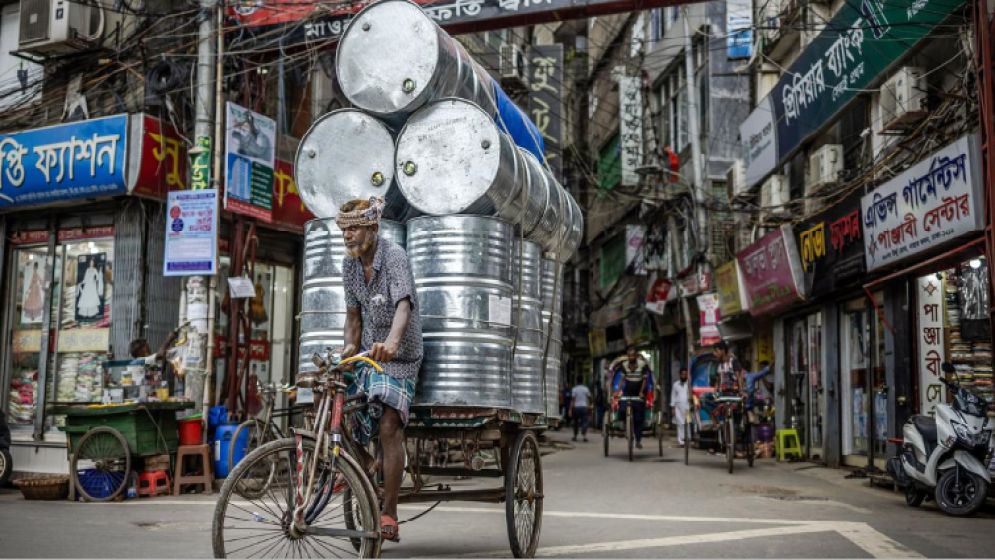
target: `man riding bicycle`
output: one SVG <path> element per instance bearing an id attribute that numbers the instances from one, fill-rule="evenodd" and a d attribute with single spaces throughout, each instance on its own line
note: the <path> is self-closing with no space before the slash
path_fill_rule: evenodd
<path id="1" fill-rule="evenodd" d="M 612 387 L 613 403 L 613 408 L 617 408 L 620 417 L 624 417 L 627 408 L 631 407 L 633 415 L 633 429 L 636 447 L 641 449 L 642 432 L 648 395 L 652 394 L 653 386 L 653 380 L 652 371 L 647 363 L 639 354 L 634 345 L 628 345 L 626 355 L 615 359 L 609 366 L 609 370 L 613 375 Z"/>
<path id="2" fill-rule="evenodd" d="M 381 519 L 381 531 L 385 540 L 398 541 L 397 505 L 404 466 L 404 442 L 403 427 L 407 424 L 409 407 L 414 395 L 416 380 L 423 356 L 421 323 L 413 277 L 405 251 L 394 243 L 378 235 L 383 200 L 372 198 L 368 200 L 354 200 L 343 204 L 336 218 L 337 225 L 342 230 L 348 256 L 344 258 L 342 267 L 347 309 L 345 328 L 345 346 L 341 353 L 343 359 L 368 350 L 370 358 L 383 364 L 383 374 L 364 367 L 355 384 L 367 395 L 368 402 L 380 405 L 370 407 L 370 413 L 359 419 L 358 436 L 361 441 L 371 435 L 374 423 L 379 420 L 378 434 L 383 453 L 384 498 Z"/>

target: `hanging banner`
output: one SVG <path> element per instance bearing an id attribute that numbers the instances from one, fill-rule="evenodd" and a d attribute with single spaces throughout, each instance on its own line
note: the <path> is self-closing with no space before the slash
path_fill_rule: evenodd
<path id="1" fill-rule="evenodd" d="M 797 248 L 790 226 L 784 225 L 768 234 L 763 238 L 737 254 L 737 258 L 748 297 L 750 313 L 755 316 L 769 314 L 786 308 L 802 300 L 803 294 L 801 287 L 801 272 Z"/>
<path id="2" fill-rule="evenodd" d="M 866 272 L 865 264 L 860 200 L 862 192 L 858 191 L 830 208 L 795 226 L 794 231 L 798 246 L 803 271 L 805 294 L 810 298 L 830 293 L 850 282 L 863 278 Z"/>
<path id="3" fill-rule="evenodd" d="M 703 347 L 714 345 L 721 340 L 721 337 L 718 325 L 721 317 L 719 307 L 719 297 L 717 293 L 700 294 L 697 298 L 699 312 L 699 344 Z"/>
<path id="4" fill-rule="evenodd" d="M 125 194 L 127 190 L 126 173 L 127 158 L 128 116 L 124 114 L 0 135 L 0 209 L 40 204 L 66 200 Z"/>
<path id="5" fill-rule="evenodd" d="M 173 191 L 168 193 L 166 231 L 163 266 L 163 276 L 212 275 L 216 273 L 218 251 L 217 242 L 218 214 L 217 189 L 206 189 L 197 191 Z"/>
<path id="6" fill-rule="evenodd" d="M 887 2 L 883 0 L 858 0 L 843 3 L 839 10 L 785 72 L 777 84 L 740 127 L 741 138 L 748 143 L 747 160 L 747 181 L 750 188 L 783 162 L 801 145 L 825 126 L 857 96 L 869 87 L 887 69 L 963 5 L 963 0 L 917 0 L 913 2 Z M 774 143 L 753 141 L 772 137 Z"/>
<path id="7" fill-rule="evenodd" d="M 619 90 L 619 130 L 621 165 L 621 184 L 628 186 L 637 186 L 639 182 L 639 176 L 635 170 L 642 164 L 643 142 L 643 133 L 641 78 L 633 76 L 618 76 Z"/>
<path id="8" fill-rule="evenodd" d="M 186 145 L 172 125 L 148 114 L 138 114 L 131 117 L 131 129 L 129 141 L 129 191 L 134 194 L 162 200 L 168 191 L 185 189 L 188 166 Z"/>
<path id="9" fill-rule="evenodd" d="M 276 139 L 276 122 L 270 118 L 235 104 L 227 102 L 226 139 L 225 208 L 233 212 L 253 217 L 267 223 L 272 222 L 272 202 Z"/>
<path id="10" fill-rule="evenodd" d="M 942 281 L 933 273 L 917 279 L 917 319 L 916 331 L 919 338 L 917 342 L 919 363 L 919 413 L 934 416 L 936 405 L 946 401 L 944 386 L 939 380 L 942 375 L 941 365 L 944 359 L 943 291 Z"/>
<path id="11" fill-rule="evenodd" d="M 564 56 L 562 44 L 531 46 L 528 51 L 528 110 L 530 116 L 542 135 L 545 148 L 544 153 L 547 163 L 558 181 L 563 182 L 562 164 L 563 134 L 563 118 L 562 89 L 564 78 L 563 72 Z"/>
<path id="12" fill-rule="evenodd" d="M 862 198 L 861 205 L 863 220 L 865 254 L 867 269 L 872 270 L 903 261 L 924 251 L 934 249 L 968 233 L 982 230 L 984 221 L 983 185 L 980 163 L 979 138 L 975 135 L 968 135 L 941 149 L 928 158 L 914 165 Z"/>
<path id="13" fill-rule="evenodd" d="M 628 224 L 626 227 L 626 266 L 632 275 L 645 276 L 647 273 L 645 257 L 646 226 L 638 224 Z"/>

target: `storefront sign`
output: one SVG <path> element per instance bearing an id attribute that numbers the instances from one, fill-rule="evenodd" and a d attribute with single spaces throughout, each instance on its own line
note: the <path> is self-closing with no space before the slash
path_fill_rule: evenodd
<path id="1" fill-rule="evenodd" d="M 861 203 L 867 269 L 872 270 L 899 262 L 927 250 L 936 248 L 965 234 L 980 230 L 983 226 L 983 189 L 977 135 L 968 135 L 938 151 L 863 197 Z"/>
<path id="2" fill-rule="evenodd" d="M 618 76 L 619 92 L 619 129 L 621 165 L 621 185 L 636 186 L 640 183 L 640 178 L 636 170 L 642 163 L 643 141 L 643 133 L 641 77 L 636 76 Z"/>
<path id="3" fill-rule="evenodd" d="M 277 159 L 274 171 L 273 206 L 272 225 L 285 228 L 298 233 L 303 233 L 304 224 L 315 217 L 305 206 L 300 197 L 293 173 L 293 164 L 283 160 Z"/>
<path id="4" fill-rule="evenodd" d="M 57 351 L 61 353 L 70 352 L 107 352 L 109 345 L 109 340 L 110 328 L 78 328 L 76 329 L 61 330 L 58 332 L 57 347 Z"/>
<path id="5" fill-rule="evenodd" d="M 32 205 L 65 200 L 124 194 L 127 189 L 125 177 L 128 115 L 117 115 L 108 117 L 46 127 L 8 134 L 0 134 L 0 209 Z"/>
<path id="6" fill-rule="evenodd" d="M 732 260 L 715 269 L 715 282 L 719 300 L 719 307 L 722 317 L 727 318 L 742 313 L 748 309 L 748 303 L 745 297 L 745 289 L 742 285 L 742 280 L 737 260 Z"/>
<path id="7" fill-rule="evenodd" d="M 218 210 L 217 189 L 206 189 L 195 191 L 176 191 L 168 193 L 165 248 L 163 271 L 164 276 L 211 275 L 216 273 L 218 251 L 217 242 Z"/>
<path id="8" fill-rule="evenodd" d="M 936 405 L 946 401 L 944 386 L 939 380 L 942 375 L 941 365 L 944 360 L 943 291 L 942 281 L 933 273 L 917 279 L 917 319 L 916 332 L 919 338 L 917 342 L 919 362 L 919 413 L 934 416 Z"/>
<path id="9" fill-rule="evenodd" d="M 844 3 L 835 15 L 788 69 L 771 92 L 740 127 L 741 136 L 748 144 L 747 181 L 752 186 L 788 157 L 811 136 L 830 123 L 837 114 L 887 69 L 963 4 L 963 0 L 917 0 L 913 2 L 887 2 L 883 0 L 859 0 Z M 766 144 L 768 128 L 773 134 L 773 143 Z"/>
<path id="10" fill-rule="evenodd" d="M 702 347 L 714 345 L 721 340 L 718 324 L 721 317 L 719 307 L 719 295 L 716 293 L 701 294 L 697 297 L 697 301 L 699 310 L 699 334 L 700 338 L 699 342 Z"/>
<path id="11" fill-rule="evenodd" d="M 794 231 L 798 246 L 804 278 L 805 293 L 811 298 L 833 292 L 850 281 L 862 278 L 865 272 L 864 248 L 860 200 L 861 194 L 859 190 L 825 211 L 795 226 Z"/>
<path id="12" fill-rule="evenodd" d="M 187 152 L 185 144 L 172 125 L 147 114 L 132 115 L 132 142 L 129 146 L 131 153 L 138 154 L 138 158 L 132 158 L 129 165 L 137 165 L 137 169 L 129 173 L 129 190 L 135 194 L 160 199 L 164 199 L 168 191 L 185 189 L 187 174 Z"/>
<path id="13" fill-rule="evenodd" d="M 528 99 L 529 115 L 539 130 L 543 138 L 545 149 L 544 153 L 546 161 L 556 178 L 562 182 L 563 117 L 562 92 L 564 55 L 562 44 L 529 47 L 528 56 L 528 78 L 529 95 Z"/>
<path id="14" fill-rule="evenodd" d="M 597 356 L 607 353 L 607 342 L 605 329 L 593 329 L 588 332 L 590 356 Z"/>
<path id="15" fill-rule="evenodd" d="M 785 225 L 773 231 L 757 242 L 737 254 L 737 259 L 743 278 L 744 286 L 748 295 L 750 313 L 756 316 L 767 314 L 783 309 L 801 300 L 804 294 L 801 288 L 801 272 L 796 245 L 790 226 Z"/>
<path id="16" fill-rule="evenodd" d="M 267 223 L 272 222 L 272 203 L 276 140 L 276 122 L 270 118 L 228 101 L 227 106 L 225 196 L 225 208 L 233 212 L 253 217 Z"/>
<path id="17" fill-rule="evenodd" d="M 647 0 L 638 3 L 620 2 L 616 0 L 587 0 L 581 3 L 570 0 L 456 0 L 441 2 L 429 0 L 416 0 L 432 19 L 452 33 L 482 31 L 587 17 L 631 10 L 646 10 L 671 4 L 670 0 Z M 270 42 L 273 36 L 279 36 L 281 45 L 288 47 L 308 43 L 337 41 L 344 32 L 351 17 L 372 1 L 368 0 L 337 3 L 305 2 L 298 0 L 257 0 L 234 3 L 227 13 L 241 25 L 239 30 L 250 43 L 253 37 Z M 284 29 L 273 29 L 278 24 Z"/>

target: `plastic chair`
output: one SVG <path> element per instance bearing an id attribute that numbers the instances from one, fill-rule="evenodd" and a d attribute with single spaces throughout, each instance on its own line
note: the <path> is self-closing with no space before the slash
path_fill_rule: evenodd
<path id="1" fill-rule="evenodd" d="M 154 470 L 140 473 L 138 477 L 138 496 L 149 496 L 168 495 L 172 492 L 168 472 L 164 470 Z"/>
<path id="2" fill-rule="evenodd" d="M 780 429 L 775 431 L 777 461 L 783 461 L 787 455 L 792 455 L 802 459 L 803 453 L 800 446 L 800 439 L 796 429 Z"/>

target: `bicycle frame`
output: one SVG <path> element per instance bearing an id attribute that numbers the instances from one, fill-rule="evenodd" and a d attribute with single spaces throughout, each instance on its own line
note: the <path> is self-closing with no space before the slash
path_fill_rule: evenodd
<path id="1" fill-rule="evenodd" d="M 344 366 L 357 362 L 367 363 L 379 371 L 383 369 L 375 362 L 362 354 L 344 359 L 333 366 L 316 355 L 316 363 L 319 367 L 319 374 L 314 389 L 321 394 L 314 420 L 314 431 L 293 428 L 296 447 L 295 458 L 295 481 L 297 486 L 294 498 L 293 530 L 302 534 L 306 530 L 309 518 L 313 519 L 319 515 L 327 503 L 327 498 L 315 503 L 310 512 L 304 511 L 314 496 L 314 482 L 319 461 L 330 454 L 332 479 L 332 494 L 334 490 L 334 475 L 337 461 L 342 453 L 343 444 L 348 447 L 348 440 L 344 438 L 343 422 L 348 401 L 362 399 L 361 393 L 351 397 L 346 396 L 347 384 L 342 370 Z M 304 484 L 304 447 L 303 443 L 305 436 L 315 438 L 315 453 L 311 460 L 307 485 Z"/>

